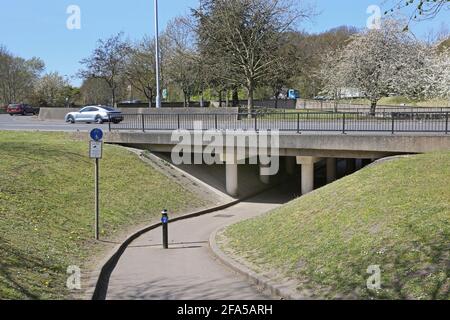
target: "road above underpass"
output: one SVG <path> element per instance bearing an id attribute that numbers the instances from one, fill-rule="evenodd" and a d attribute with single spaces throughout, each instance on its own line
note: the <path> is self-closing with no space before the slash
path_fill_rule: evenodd
<path id="1" fill-rule="evenodd" d="M 2 114 L 0 114 L 0 130 L 13 131 L 43 131 L 72 132 L 88 132 L 94 128 L 100 128 L 104 130 L 104 131 L 108 131 L 108 124 L 104 124 L 100 125 L 96 124 L 71 124 L 67 123 L 62 120 L 51 120 L 44 121 L 40 120 L 35 116 L 13 116 Z"/>
<path id="2" fill-rule="evenodd" d="M 424 121 L 412 120 L 396 121 L 393 126 L 389 121 L 380 121 L 376 119 L 368 120 L 350 120 L 346 122 L 344 131 L 342 120 L 331 119 L 327 120 L 317 119 L 303 120 L 299 122 L 276 119 L 266 119 L 256 122 L 257 131 L 276 130 L 286 134 L 319 135 L 325 135 L 340 136 L 344 135 L 361 136 L 393 136 L 392 127 L 395 135 L 410 136 L 441 136 L 450 137 L 450 125 L 445 119 Z M 177 125 L 174 115 L 152 115 L 148 114 L 144 122 L 139 119 L 129 118 L 136 115 L 126 115 L 125 121 L 119 124 L 111 124 L 111 128 L 111 132 L 133 132 L 137 133 L 141 132 L 176 131 L 181 124 L 181 130 L 193 130 L 196 123 L 201 124 L 203 129 L 209 129 L 214 130 L 214 126 L 220 131 L 255 131 L 255 120 L 244 119 L 237 120 L 228 115 L 221 115 L 229 120 L 220 121 L 215 124 L 208 118 L 193 114 Z M 0 114 L 0 130 L 23 131 L 48 131 L 71 132 L 88 132 L 94 128 L 100 128 L 108 133 L 110 127 L 108 123 L 100 125 L 94 123 L 90 124 L 80 123 L 73 124 L 67 123 L 63 120 L 41 120 L 35 116 L 10 116 L 6 114 Z"/>

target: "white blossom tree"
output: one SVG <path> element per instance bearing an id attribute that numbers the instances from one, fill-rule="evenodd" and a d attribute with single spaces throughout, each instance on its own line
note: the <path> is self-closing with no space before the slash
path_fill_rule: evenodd
<path id="1" fill-rule="evenodd" d="M 426 64 L 429 66 L 426 75 L 423 80 L 427 84 L 426 97 L 429 98 L 437 98 L 450 99 L 450 49 L 443 50 L 445 51 L 434 50 L 433 55 L 427 56 L 428 63 Z"/>
<path id="2" fill-rule="evenodd" d="M 46 74 L 39 79 L 36 83 L 34 90 L 33 96 L 33 100 L 40 106 L 60 106 L 65 104 L 65 99 L 70 97 L 64 96 L 67 92 L 66 88 L 70 86 L 68 80 L 56 72 L 52 72 Z"/>
<path id="3" fill-rule="evenodd" d="M 319 79 L 324 79 L 323 84 L 322 92 L 327 93 L 335 102 L 335 111 L 337 111 L 338 104 L 341 97 L 341 93 L 343 86 L 343 83 L 347 82 L 343 78 L 344 74 L 345 73 L 341 72 L 343 55 L 341 50 L 338 50 L 333 52 L 333 51 L 324 53 L 321 57 L 321 66 L 318 71 L 317 75 Z"/>
<path id="4" fill-rule="evenodd" d="M 375 114 L 377 104 L 380 99 L 394 94 L 412 97 L 423 97 L 429 89 L 428 82 L 421 81 L 421 72 L 429 71 L 427 65 L 429 59 L 432 55 L 429 48 L 414 38 L 412 34 L 403 30 L 402 22 L 391 20 L 386 20 L 380 29 L 366 30 L 354 36 L 341 53 L 335 53 L 335 57 L 332 61 L 336 65 L 329 70 L 333 75 L 325 78 L 325 88 L 334 97 L 336 93 L 335 89 L 345 87 L 359 89 L 370 102 L 371 114 Z"/>
<path id="5" fill-rule="evenodd" d="M 441 74 L 440 81 L 438 87 L 438 92 L 440 96 L 446 98 L 450 100 L 450 50 L 447 50 L 439 55 L 437 62 L 439 70 L 441 70 Z"/>

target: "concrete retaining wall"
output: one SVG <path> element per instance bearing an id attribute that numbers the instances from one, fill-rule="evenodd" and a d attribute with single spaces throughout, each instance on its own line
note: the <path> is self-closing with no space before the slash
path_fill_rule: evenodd
<path id="1" fill-rule="evenodd" d="M 78 111 L 81 109 L 63 108 L 41 108 L 38 119 L 41 120 L 64 120 L 66 114 L 72 112 Z"/>
<path id="2" fill-rule="evenodd" d="M 279 99 L 277 105 L 277 109 L 296 109 L 297 104 L 297 100 L 287 100 Z M 254 108 L 258 109 L 261 108 L 271 108 L 269 109 L 275 108 L 275 104 L 276 104 L 275 100 L 255 100 L 254 103 Z M 247 107 L 248 101 L 246 100 L 239 100 L 238 104 L 242 107 L 245 108 Z M 211 101 L 211 106 L 218 108 L 220 104 L 218 101 Z M 222 103 L 225 108 L 226 104 L 224 100 Z M 232 101 L 229 101 L 230 105 L 232 104 Z"/>
<path id="3" fill-rule="evenodd" d="M 238 113 L 238 108 L 194 108 L 167 108 L 159 109 L 151 108 L 153 109 L 145 108 L 125 108 L 120 110 L 125 114 L 143 114 L 141 113 L 150 114 L 182 114 L 186 113 L 195 114 L 209 113 L 226 114 L 233 114 Z M 39 115 L 39 120 L 64 120 L 66 114 L 72 112 L 76 112 L 81 109 L 63 108 L 41 108 Z"/>

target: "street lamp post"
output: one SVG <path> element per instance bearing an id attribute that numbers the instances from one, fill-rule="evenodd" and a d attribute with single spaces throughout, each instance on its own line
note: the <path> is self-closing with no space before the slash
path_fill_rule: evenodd
<path id="1" fill-rule="evenodd" d="M 159 34 L 158 13 L 158 0 L 154 0 L 155 20 L 155 50 L 156 72 L 156 104 L 156 108 L 161 108 L 161 99 L 160 80 L 160 69 L 159 48 Z"/>

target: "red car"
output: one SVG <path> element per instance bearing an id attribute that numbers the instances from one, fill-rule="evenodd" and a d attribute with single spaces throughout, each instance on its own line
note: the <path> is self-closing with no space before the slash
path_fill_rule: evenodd
<path id="1" fill-rule="evenodd" d="M 37 113 L 35 109 L 35 108 L 26 104 L 9 104 L 7 108 L 7 113 L 11 115 L 11 116 L 16 115 L 24 115 L 31 114 L 35 115 Z"/>

